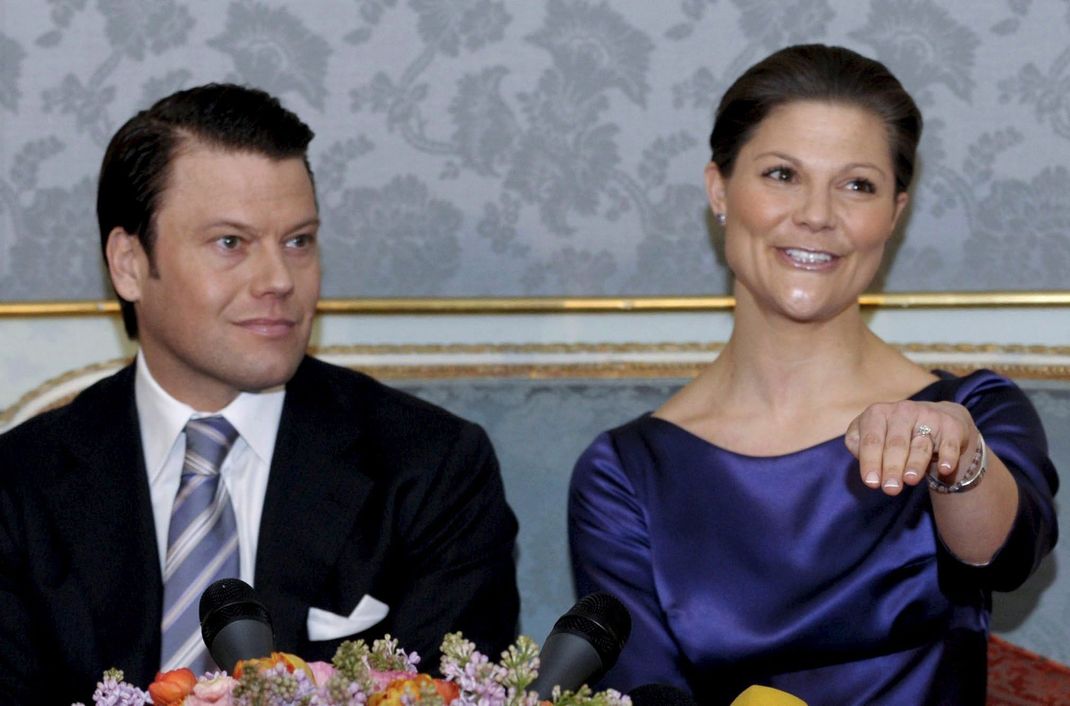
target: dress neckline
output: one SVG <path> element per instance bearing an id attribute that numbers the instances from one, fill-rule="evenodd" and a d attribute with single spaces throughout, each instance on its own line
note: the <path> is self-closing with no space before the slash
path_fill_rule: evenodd
<path id="1" fill-rule="evenodd" d="M 712 442 L 669 420 L 660 417 L 654 416 L 653 411 L 647 411 L 642 417 L 659 423 L 668 430 L 675 430 L 681 435 L 691 439 L 715 451 L 742 459 L 764 461 L 768 462 L 780 459 L 787 459 L 812 452 L 835 443 L 844 444 L 845 433 L 797 450 L 782 454 L 760 455 L 748 454 L 728 449 Z M 952 375 L 944 370 L 937 369 L 929 371 L 939 377 L 904 399 L 905 400 L 916 400 L 926 395 L 931 389 L 947 380 Z"/>

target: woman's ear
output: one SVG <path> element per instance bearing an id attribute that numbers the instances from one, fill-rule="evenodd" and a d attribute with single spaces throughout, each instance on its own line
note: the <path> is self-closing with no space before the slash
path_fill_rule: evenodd
<path id="1" fill-rule="evenodd" d="M 896 195 L 895 202 L 896 201 L 892 224 L 892 232 L 898 227 L 902 215 L 906 209 L 907 205 L 909 202 L 909 192 L 904 191 Z"/>
<path id="2" fill-rule="evenodd" d="M 131 303 L 140 300 L 143 283 L 150 273 L 148 259 L 137 235 L 130 234 L 121 227 L 115 227 L 109 234 L 105 249 L 105 255 L 112 284 L 119 297 Z"/>
<path id="3" fill-rule="evenodd" d="M 707 165 L 705 169 L 705 178 L 707 195 L 711 208 L 715 214 L 723 214 L 727 212 L 725 193 L 727 184 L 725 179 L 716 163 L 711 161 Z"/>

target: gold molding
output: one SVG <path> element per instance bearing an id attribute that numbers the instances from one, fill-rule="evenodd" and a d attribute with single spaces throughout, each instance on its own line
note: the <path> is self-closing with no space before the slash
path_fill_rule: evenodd
<path id="1" fill-rule="evenodd" d="M 342 355 L 471 354 L 574 354 L 597 353 L 638 354 L 663 353 L 683 354 L 702 353 L 716 353 L 724 347 L 724 342 L 553 342 L 549 343 L 469 343 L 427 344 L 336 344 L 309 348 L 310 354 L 319 356 Z M 1070 346 L 1055 346 L 1039 344 L 957 343 L 905 343 L 893 345 L 904 353 L 996 354 L 1023 354 L 1070 357 Z"/>
<path id="2" fill-rule="evenodd" d="M 669 353 L 677 354 L 694 353 L 717 353 L 725 344 L 718 342 L 551 342 L 543 343 L 533 342 L 529 343 L 475 343 L 421 344 L 337 344 L 309 347 L 309 354 L 317 356 L 348 355 L 378 355 L 382 356 L 444 354 L 453 355 L 476 354 L 580 354 L 605 353 L 630 354 Z M 1069 346 L 1066 354 L 1070 354 Z"/>
<path id="3" fill-rule="evenodd" d="M 478 379 L 501 378 L 540 380 L 561 379 L 693 378 L 708 364 L 707 360 L 655 362 L 636 360 L 630 361 L 462 362 L 352 365 L 373 376 L 385 380 L 436 380 L 466 378 Z M 381 356 L 541 354 L 545 355 L 620 354 L 709 354 L 711 360 L 724 343 L 634 343 L 443 344 L 381 344 L 335 345 L 309 349 L 311 354 L 323 356 L 363 355 Z M 960 375 L 973 371 L 982 363 L 996 372 L 1015 379 L 1070 381 L 1070 364 L 1050 363 L 952 362 L 951 357 L 964 354 L 997 356 L 1026 354 L 1059 358 L 1070 358 L 1070 346 L 906 343 L 895 347 L 907 354 L 948 354 L 948 361 L 927 361 L 926 365 Z M 70 381 L 102 370 L 115 369 L 129 362 L 130 358 L 119 358 L 88 365 L 51 378 L 24 394 L 10 406 L 0 410 L 0 426 L 4 425 L 31 402 Z M 53 403 L 56 407 L 73 397 L 73 393 Z"/>
<path id="4" fill-rule="evenodd" d="M 103 370 L 113 370 L 130 362 L 131 358 L 118 358 L 90 364 L 73 370 L 67 371 L 47 380 L 36 387 L 20 396 L 14 403 L 4 409 L 0 409 L 0 426 L 7 424 L 19 411 L 33 400 L 70 381 Z M 73 393 L 58 402 L 53 406 L 59 406 L 73 399 Z"/>
<path id="5" fill-rule="evenodd" d="M 383 364 L 353 366 L 377 378 L 392 380 L 423 379 L 483 378 L 571 379 L 582 378 L 623 379 L 639 377 L 662 378 L 693 378 L 708 364 L 709 360 L 670 361 L 664 362 L 627 360 L 623 361 L 544 361 L 519 363 L 451 362 L 447 363 Z M 426 355 L 591 354 L 708 354 L 711 360 L 725 345 L 721 342 L 702 342 L 618 343 L 597 343 L 455 344 L 373 344 L 333 345 L 309 349 L 311 354 L 321 356 L 365 355 L 370 356 Z M 1070 346 L 1053 346 L 1030 344 L 983 344 L 907 343 L 893 345 L 905 354 L 985 355 L 995 357 L 1010 355 L 1029 355 L 1070 358 Z M 1042 380 L 1070 380 L 1070 364 L 989 362 L 984 366 L 1010 378 Z M 979 365 L 949 360 L 927 361 L 925 366 L 945 370 L 956 375 L 964 375 L 977 369 Z"/>
<path id="6" fill-rule="evenodd" d="M 706 366 L 704 362 L 679 363 L 612 362 L 608 363 L 567 363 L 424 365 L 387 365 L 359 366 L 360 370 L 378 379 L 396 381 L 419 380 L 489 379 L 565 380 L 586 379 L 631 379 L 635 378 L 688 380 L 698 375 Z M 1070 380 L 1070 365 L 993 364 L 984 367 L 1010 378 L 1020 380 Z M 935 362 L 926 365 L 959 376 L 964 376 L 978 369 L 978 365 Z"/>
<path id="7" fill-rule="evenodd" d="M 0 318 L 7 317 L 40 317 L 63 316 L 109 315 L 115 315 L 119 313 L 119 304 L 115 301 L 96 301 L 84 300 L 82 301 L 40 301 L 0 302 Z"/>
<path id="8" fill-rule="evenodd" d="M 379 298 L 321 299 L 317 310 L 323 314 L 388 315 L 407 314 L 512 314 L 668 312 L 703 312 L 729 310 L 735 306 L 731 296 L 643 296 L 639 297 L 496 297 L 450 298 Z M 923 292 L 864 293 L 858 300 L 866 308 L 910 309 L 980 307 L 1070 307 L 1070 290 L 1043 291 Z M 0 317 L 115 316 L 120 310 L 115 300 L 72 300 L 68 301 L 36 301 L 0 302 Z"/>

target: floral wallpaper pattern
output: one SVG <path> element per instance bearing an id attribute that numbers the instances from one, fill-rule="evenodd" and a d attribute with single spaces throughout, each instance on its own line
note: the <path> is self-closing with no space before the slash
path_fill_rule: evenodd
<path id="1" fill-rule="evenodd" d="M 888 290 L 1065 289 L 1070 258 L 1070 4 L 1067 0 L 869 0 L 852 4 L 836 0 L 405 0 L 149 0 L 0 0 L 0 299 L 77 299 L 109 296 L 99 258 L 94 209 L 96 171 L 109 136 L 135 111 L 177 89 L 219 79 L 257 85 L 279 96 L 317 131 L 311 152 L 323 215 L 324 294 L 329 297 L 716 294 L 728 292 L 731 279 L 718 252 L 721 234 L 709 217 L 701 184 L 712 110 L 729 82 L 752 63 L 787 43 L 820 42 L 846 45 L 886 62 L 912 92 L 927 118 L 919 175 L 908 224 L 894 240 L 876 286 Z"/>

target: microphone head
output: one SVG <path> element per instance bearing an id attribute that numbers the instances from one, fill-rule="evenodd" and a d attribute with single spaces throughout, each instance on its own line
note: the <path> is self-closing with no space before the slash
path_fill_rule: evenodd
<path id="1" fill-rule="evenodd" d="M 214 582 L 203 592 L 199 604 L 199 616 L 203 641 L 211 648 L 219 632 L 236 621 L 250 620 L 264 624 L 273 632 L 270 617 L 266 608 L 259 601 L 253 588 L 243 581 L 233 578 L 224 578 Z"/>
<path id="2" fill-rule="evenodd" d="M 564 633 L 576 635 L 586 639 L 597 652 L 601 660 L 603 673 L 614 665 L 630 634 L 631 628 L 631 619 L 629 611 L 617 598 L 607 592 L 596 592 L 583 597 L 555 623 L 550 635 Z"/>

